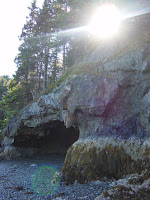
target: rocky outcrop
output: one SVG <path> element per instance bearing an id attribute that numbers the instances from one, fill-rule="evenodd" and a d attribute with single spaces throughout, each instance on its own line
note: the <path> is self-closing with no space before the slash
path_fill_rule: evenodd
<path id="1" fill-rule="evenodd" d="M 125 178 L 118 181 L 117 185 L 112 187 L 110 190 L 103 192 L 103 194 L 95 198 L 95 200 L 104 200 L 108 199 L 115 200 L 119 200 L 120 198 L 128 200 L 142 200 L 140 199 L 149 200 L 150 198 L 150 172 L 146 170 L 147 171 L 143 171 L 139 176 L 138 174 L 130 175 L 130 176 Z"/>
<path id="2" fill-rule="evenodd" d="M 136 173 L 140 173 L 144 169 L 149 169 L 150 163 L 150 146 L 148 141 L 142 142 L 136 138 L 131 138 L 127 140 L 117 139 L 112 138 L 114 137 L 106 137 L 104 138 L 101 137 L 97 138 L 80 139 L 69 148 L 64 164 L 63 173 L 63 177 L 64 181 L 68 184 L 72 184 L 76 179 L 80 184 L 87 182 L 87 181 L 100 180 L 105 177 L 110 178 L 120 179 L 126 174 Z"/>
<path id="3" fill-rule="evenodd" d="M 149 168 L 150 162 L 150 44 L 148 43 L 135 49 L 116 54 L 117 51 L 113 52 L 112 48 L 108 49 L 109 60 L 104 56 L 100 56 L 96 63 L 89 62 L 87 66 L 84 62 L 80 65 L 81 70 L 88 66 L 93 73 L 77 73 L 77 68 L 69 79 L 62 84 L 47 95 L 41 96 L 37 102 L 35 102 L 23 109 L 19 115 L 10 120 L 8 125 L 5 129 L 3 142 L 4 150 L 0 155 L 4 157 L 22 154 L 19 144 L 26 144 L 34 149 L 34 145 L 30 145 L 36 138 L 38 142 L 45 137 L 50 142 L 49 146 L 59 146 L 56 139 L 54 141 L 55 133 L 59 133 L 56 138 L 63 136 L 59 144 L 62 142 L 69 147 L 72 143 L 73 144 L 68 150 L 62 171 L 63 175 L 63 180 L 68 184 L 72 183 L 76 180 L 81 183 L 88 181 L 100 179 L 106 176 L 107 177 L 121 178 L 124 174 L 128 174 L 136 172 L 141 172 L 144 168 Z M 73 133 L 68 141 L 69 145 L 64 143 L 72 132 Z M 66 130 L 63 125 L 70 131 L 68 132 Z M 61 134 L 61 129 L 65 129 Z M 13 153 L 14 149 L 18 152 Z"/>
<path id="4" fill-rule="evenodd" d="M 93 81 L 89 78 L 86 85 L 82 86 L 86 89 L 84 93 L 85 99 L 81 92 L 81 98 L 74 92 L 74 99 L 78 98 L 82 104 L 76 113 L 76 117 L 80 131 L 80 139 L 74 144 L 68 150 L 63 169 L 63 177 L 67 184 L 72 183 L 77 179 L 81 184 L 82 182 L 100 179 L 105 176 L 108 177 L 121 178 L 124 174 L 128 174 L 136 172 L 139 172 L 145 168 L 149 168 L 150 162 L 150 150 L 149 113 L 149 89 L 150 81 L 149 77 L 150 57 L 150 50 L 149 45 L 146 45 L 137 50 L 113 59 L 113 60 L 106 62 L 98 67 L 102 74 L 100 77 L 94 76 Z M 96 87 L 91 87 L 93 82 Z M 103 72 L 101 69 L 103 66 Z"/>

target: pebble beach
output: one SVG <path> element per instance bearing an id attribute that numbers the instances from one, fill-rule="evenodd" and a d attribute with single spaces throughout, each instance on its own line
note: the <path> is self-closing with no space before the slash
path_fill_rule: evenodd
<path id="1" fill-rule="evenodd" d="M 80 184 L 76 182 L 73 184 L 68 186 L 63 183 L 60 178 L 53 190 L 49 191 L 49 183 L 51 183 L 51 178 L 50 174 L 53 170 L 59 173 L 60 170 L 63 166 L 65 155 L 63 154 L 53 154 L 51 155 L 47 155 L 35 157 L 26 158 L 9 160 L 4 160 L 0 162 L 0 200 L 44 200 L 50 200 L 54 199 L 61 200 L 93 200 L 99 195 L 103 192 L 111 188 L 112 184 L 112 181 L 108 180 L 91 182 L 83 184 Z M 39 175 L 40 179 L 37 179 Z M 114 180 L 113 184 L 116 184 Z M 40 178 L 43 176 L 43 179 Z M 44 175 L 41 174 L 44 173 Z"/>

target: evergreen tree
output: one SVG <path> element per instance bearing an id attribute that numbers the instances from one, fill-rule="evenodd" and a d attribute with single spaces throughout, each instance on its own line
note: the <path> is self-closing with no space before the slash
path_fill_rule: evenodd
<path id="1" fill-rule="evenodd" d="M 43 6 L 40 10 L 36 5 L 36 0 L 33 0 L 29 8 L 30 12 L 21 34 L 20 39 L 22 43 L 19 48 L 19 52 L 15 59 L 15 62 L 18 68 L 13 80 L 9 84 L 7 93 L 2 98 L 2 107 L 7 110 L 8 116 L 10 116 L 26 105 L 43 90 L 52 86 L 66 70 L 78 60 L 79 60 L 88 54 L 89 50 L 88 41 L 89 43 L 88 32 L 76 32 L 67 31 L 83 26 L 87 25 L 88 21 L 88 15 L 91 15 L 95 8 L 96 3 L 101 3 L 103 0 L 75 0 L 57 0 L 53 1 L 49 0 L 44 0 Z"/>
<path id="2" fill-rule="evenodd" d="M 0 79 L 0 102 L 2 101 L 3 95 L 5 95 L 7 92 L 7 85 L 10 79 L 8 76 L 1 76 Z M 0 140 L 1 138 L 1 133 L 3 128 L 6 123 L 5 119 L 6 111 L 6 109 L 5 111 L 1 105 L 1 102 L 0 104 Z"/>
<path id="3" fill-rule="evenodd" d="M 27 20 L 26 23 L 23 28 L 22 31 L 20 38 L 20 40 L 25 40 L 25 38 L 36 36 L 37 31 L 36 30 L 35 23 L 36 25 L 36 19 L 38 15 L 38 7 L 36 5 L 36 0 L 33 0 L 32 4 L 31 2 L 31 7 L 28 7 L 29 11 L 30 9 L 29 17 L 26 17 Z"/>

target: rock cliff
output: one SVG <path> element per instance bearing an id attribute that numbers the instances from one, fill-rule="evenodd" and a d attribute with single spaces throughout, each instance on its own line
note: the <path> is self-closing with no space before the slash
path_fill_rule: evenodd
<path id="1" fill-rule="evenodd" d="M 22 110 L 19 115 L 11 119 L 4 131 L 3 146 L 5 150 L 1 153 L 1 157 L 11 157 L 31 154 L 37 152 L 42 145 L 42 152 L 64 152 L 68 149 L 62 171 L 63 175 L 63 180 L 68 184 L 72 183 L 76 180 L 81 183 L 88 181 L 100 179 L 104 177 L 120 179 L 123 175 L 142 171 L 150 166 L 150 43 L 146 42 L 126 51 L 122 51 L 125 40 L 122 39 L 120 43 L 113 42 L 103 49 L 99 48 L 93 53 L 87 61 L 80 64 L 80 74 L 79 67 L 74 66 L 74 72 L 69 78 L 47 95 L 41 96 L 38 101 L 33 103 Z"/>

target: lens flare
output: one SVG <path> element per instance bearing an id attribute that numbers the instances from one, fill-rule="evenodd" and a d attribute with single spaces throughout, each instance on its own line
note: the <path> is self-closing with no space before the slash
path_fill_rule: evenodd
<path id="1" fill-rule="evenodd" d="M 46 196 L 51 195 L 55 193 L 59 186 L 59 175 L 58 171 L 54 168 L 50 166 L 41 166 L 36 170 L 32 176 L 32 181 L 31 179 L 32 185 L 32 187 L 34 191 L 43 196 Z"/>
<path id="2" fill-rule="evenodd" d="M 115 34 L 118 31 L 120 23 L 122 19 L 122 18 L 121 14 L 119 10 L 115 5 L 111 4 L 106 4 L 102 6 L 101 6 L 95 14 L 92 19 L 89 25 L 88 24 L 88 29 L 91 34 L 92 32 L 92 34 L 102 38 L 106 38 L 111 36 Z"/>

